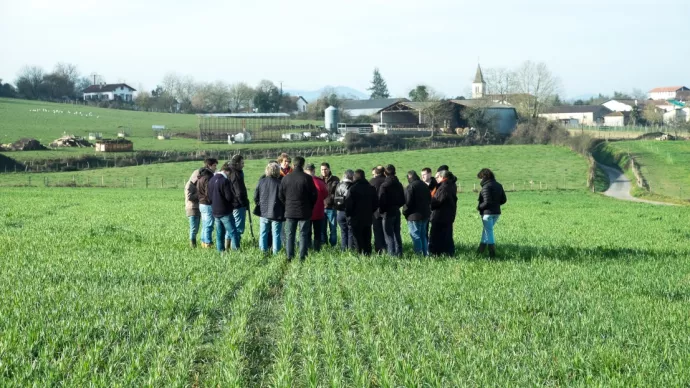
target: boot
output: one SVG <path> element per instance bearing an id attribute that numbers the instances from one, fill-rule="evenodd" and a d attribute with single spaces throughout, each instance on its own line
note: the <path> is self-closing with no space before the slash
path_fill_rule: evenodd
<path id="1" fill-rule="evenodd" d="M 229 239 L 225 239 L 225 250 L 226 252 L 230 250 L 231 250 L 231 240 Z"/>
<path id="2" fill-rule="evenodd" d="M 196 240 L 190 240 L 190 246 L 191 248 L 195 248 L 197 247 L 197 243 Z"/>
<path id="3" fill-rule="evenodd" d="M 488 244 L 489 252 L 489 257 L 493 259 L 493 257 L 494 259 L 496 254 L 495 249 L 495 244 Z"/>
<path id="4" fill-rule="evenodd" d="M 213 246 L 210 244 L 202 242 L 201 245 L 202 248 L 210 248 Z"/>
<path id="5" fill-rule="evenodd" d="M 484 243 L 480 243 L 480 244 L 477 250 L 477 254 L 483 254 L 487 246 L 488 245 Z"/>

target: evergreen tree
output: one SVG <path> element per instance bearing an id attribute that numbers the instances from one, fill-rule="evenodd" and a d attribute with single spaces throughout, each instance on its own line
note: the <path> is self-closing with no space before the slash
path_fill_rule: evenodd
<path id="1" fill-rule="evenodd" d="M 378 68 L 375 68 L 372 81 L 372 86 L 366 90 L 371 91 L 370 99 L 377 99 L 388 98 L 390 97 L 385 80 L 382 77 L 380 73 Z"/>

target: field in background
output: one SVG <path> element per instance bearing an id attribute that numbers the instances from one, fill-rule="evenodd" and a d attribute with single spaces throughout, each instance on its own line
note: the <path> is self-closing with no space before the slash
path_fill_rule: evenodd
<path id="1" fill-rule="evenodd" d="M 70 188 L 2 188 L 3 208 L 0 217 L 3 258 L 0 262 L 0 316 L 12 318 L 0 320 L 0 385 L 61 384 L 71 386 L 153 385 L 244 386 L 258 384 L 288 387 L 313 385 L 354 386 L 569 385 L 680 386 L 690 381 L 690 328 L 687 324 L 687 305 L 690 301 L 690 238 L 689 209 L 623 202 L 580 191 L 511 193 L 496 230 L 500 260 L 491 262 L 471 254 L 481 234 L 475 194 L 461 194 L 454 232 L 459 254 L 454 260 L 359 258 L 332 250 L 310 255 L 306 263 L 285 264 L 283 257 L 263 259 L 245 232 L 243 251 L 222 257 L 212 251 L 187 249 L 187 224 L 180 191 Z M 412 248 L 403 224 L 405 251 Z"/>

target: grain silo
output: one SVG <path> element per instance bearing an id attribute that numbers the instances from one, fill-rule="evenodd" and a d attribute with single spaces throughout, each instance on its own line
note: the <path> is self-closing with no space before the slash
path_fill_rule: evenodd
<path id="1" fill-rule="evenodd" d="M 337 128 L 338 118 L 339 113 L 338 109 L 332 106 L 325 109 L 325 129 L 331 132 L 335 132 Z"/>

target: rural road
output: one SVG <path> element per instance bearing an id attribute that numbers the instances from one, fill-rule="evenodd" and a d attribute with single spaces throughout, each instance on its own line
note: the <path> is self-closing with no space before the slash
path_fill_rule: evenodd
<path id="1" fill-rule="evenodd" d="M 606 172 L 610 182 L 610 187 L 603 193 L 606 195 L 617 199 L 630 201 L 647 203 L 659 205 L 672 205 L 672 204 L 641 199 L 632 196 L 630 193 L 632 186 L 631 181 L 620 171 L 614 168 L 602 164 L 598 164 L 604 172 Z"/>

